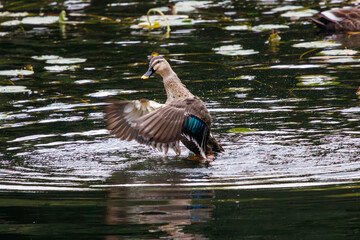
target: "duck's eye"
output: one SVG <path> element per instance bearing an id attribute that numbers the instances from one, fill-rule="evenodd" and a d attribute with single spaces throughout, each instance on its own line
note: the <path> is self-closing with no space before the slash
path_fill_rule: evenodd
<path id="1" fill-rule="evenodd" d="M 164 61 L 160 60 L 157 60 L 152 66 L 153 68 L 158 64 Z"/>

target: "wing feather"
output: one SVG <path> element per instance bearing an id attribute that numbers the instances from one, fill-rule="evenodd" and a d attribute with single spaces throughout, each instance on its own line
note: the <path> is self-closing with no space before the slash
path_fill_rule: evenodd
<path id="1" fill-rule="evenodd" d="M 134 129 L 132 121 L 144 116 L 153 111 L 162 107 L 163 105 L 149 100 L 141 99 L 142 100 L 128 101 L 108 101 L 109 105 L 106 106 L 104 110 L 106 119 L 107 129 L 118 138 L 129 141 L 134 140 L 142 143 L 146 140 L 138 134 L 138 130 Z"/>
<path id="2" fill-rule="evenodd" d="M 203 102 L 198 97 L 191 97 L 193 98 L 175 99 L 166 105 L 161 105 L 156 108 L 150 106 L 150 101 L 146 100 L 134 101 L 127 101 L 111 102 L 105 109 L 107 128 L 117 137 L 123 140 L 135 140 L 142 144 L 148 145 L 161 151 L 167 152 L 169 148 L 173 149 L 178 155 L 181 151 L 179 141 L 183 141 L 185 138 L 192 142 L 193 146 L 198 149 L 200 153 L 204 156 L 206 151 L 208 139 L 209 139 L 211 121 L 210 116 Z"/>

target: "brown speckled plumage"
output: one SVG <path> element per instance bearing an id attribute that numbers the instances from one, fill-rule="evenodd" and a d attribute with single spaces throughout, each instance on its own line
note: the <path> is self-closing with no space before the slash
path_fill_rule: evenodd
<path id="1" fill-rule="evenodd" d="M 360 31 L 360 5 L 355 7 L 351 7 L 337 8 L 326 11 L 321 12 L 319 18 L 310 18 L 320 29 L 328 31 L 339 31 L 353 32 Z"/>
<path id="2" fill-rule="evenodd" d="M 142 144 L 148 145 L 166 153 L 170 147 L 175 153 L 180 154 L 181 150 L 179 145 L 180 141 L 190 150 L 205 157 L 213 152 L 222 152 L 223 149 L 210 132 L 211 122 L 210 114 L 202 101 L 191 93 L 180 80 L 167 61 L 161 56 L 151 58 L 149 70 L 142 78 L 148 78 L 154 71 L 162 76 L 167 96 L 167 100 L 165 104 L 161 104 L 144 99 L 132 101 L 111 101 L 105 108 L 105 115 L 107 127 L 110 131 L 110 133 L 123 140 L 129 141 L 134 140 Z"/>

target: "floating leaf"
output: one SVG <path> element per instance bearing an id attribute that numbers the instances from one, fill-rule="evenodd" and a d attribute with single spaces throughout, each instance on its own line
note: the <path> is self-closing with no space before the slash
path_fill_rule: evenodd
<path id="1" fill-rule="evenodd" d="M 358 51 L 349 49 L 334 49 L 330 50 L 324 50 L 318 53 L 320 55 L 333 56 L 337 56 L 341 55 L 346 56 L 355 55 L 359 52 Z"/>
<path id="2" fill-rule="evenodd" d="M 360 62 L 360 59 L 359 58 L 347 57 L 341 57 L 337 58 L 333 58 L 327 59 L 325 61 L 328 63 L 349 63 Z"/>
<path id="3" fill-rule="evenodd" d="M 14 26 L 22 24 L 37 25 L 46 25 L 55 23 L 59 21 L 59 17 L 57 16 L 37 16 L 33 17 L 26 17 L 21 20 L 12 20 L 1 23 L 2 26 Z"/>
<path id="4" fill-rule="evenodd" d="M 235 45 L 227 45 L 211 49 L 215 51 L 215 53 L 223 55 L 235 56 L 239 55 L 243 56 L 244 55 L 250 55 L 260 53 L 251 49 L 249 50 L 244 50 L 241 45 L 237 44 Z"/>
<path id="5" fill-rule="evenodd" d="M 189 12 L 194 11 L 198 8 L 206 8 L 210 3 L 211 5 L 212 1 L 177 1 L 174 6 L 171 7 L 171 11 L 176 13 L 177 12 Z M 162 7 L 158 9 L 164 12 L 169 11 L 169 7 Z"/>
<path id="6" fill-rule="evenodd" d="M 21 23 L 21 21 L 19 20 L 9 20 L 11 21 L 6 21 L 1 23 L 2 26 L 13 26 L 20 25 Z"/>
<path id="7" fill-rule="evenodd" d="M 233 25 L 231 26 L 226 26 L 225 29 L 231 31 L 238 31 L 249 30 L 250 28 L 249 26 L 245 25 Z"/>
<path id="8" fill-rule="evenodd" d="M 0 86 L 0 93 L 19 93 L 32 92 L 24 86 L 20 86 L 16 85 L 18 86 L 8 85 L 10 86 Z"/>
<path id="9" fill-rule="evenodd" d="M 32 56 L 33 59 L 38 60 L 49 60 L 56 59 L 60 58 L 60 56 L 54 55 L 42 55 L 40 56 Z"/>
<path id="10" fill-rule="evenodd" d="M 80 68 L 80 66 L 76 65 L 55 65 L 53 66 L 45 66 L 44 69 L 51 72 L 60 72 L 69 70 L 73 71 L 78 68 Z"/>
<path id="11" fill-rule="evenodd" d="M 60 57 L 56 59 L 50 59 L 46 60 L 46 63 L 49 64 L 70 64 L 81 63 L 86 62 L 87 59 L 83 58 L 64 58 Z"/>
<path id="12" fill-rule="evenodd" d="M 263 24 L 253 27 L 252 28 L 253 31 L 265 31 L 275 29 L 287 29 L 290 27 L 286 25 L 274 24 Z"/>
<path id="13" fill-rule="evenodd" d="M 16 17 L 16 18 L 20 17 L 24 17 L 28 15 L 30 13 L 26 12 L 11 12 L 7 11 L 5 12 L 0 12 L 0 17 Z"/>
<path id="14" fill-rule="evenodd" d="M 207 5 L 212 3 L 212 1 L 180 1 L 176 3 L 174 7 L 175 7 L 176 11 L 181 12 L 190 12 L 195 10 L 198 8 L 202 8 L 207 7 Z"/>
<path id="15" fill-rule="evenodd" d="M 166 18 L 168 22 L 169 26 L 179 26 L 192 24 L 191 19 L 186 15 L 164 15 Z M 152 25 L 152 28 L 166 27 L 167 26 L 166 22 L 162 16 L 160 15 L 152 15 L 148 17 Z M 130 28 L 136 29 L 139 28 L 149 28 L 149 24 L 146 16 L 142 16 L 140 19 L 140 23 L 136 25 L 132 25 Z M 191 20 L 189 21 L 183 21 L 185 20 Z"/>
<path id="16" fill-rule="evenodd" d="M 301 82 L 296 85 L 301 86 L 320 86 L 337 85 L 341 83 L 337 82 L 332 80 L 334 80 L 338 78 L 336 77 L 332 77 L 328 75 L 305 75 L 297 77 Z"/>
<path id="17" fill-rule="evenodd" d="M 34 71 L 29 70 L 25 70 L 19 69 L 21 70 L 4 70 L 0 71 L 0 75 L 3 76 L 16 76 L 23 75 L 21 76 L 27 75 L 25 76 L 34 74 Z"/>
<path id="18" fill-rule="evenodd" d="M 294 44 L 293 43 L 292 47 L 303 48 L 327 48 L 331 47 L 342 46 L 340 45 L 342 44 L 329 41 L 314 41 L 310 42 L 306 42 Z"/>
<path id="19" fill-rule="evenodd" d="M 226 131 L 229 133 L 243 133 L 252 132 L 256 132 L 256 130 L 247 128 L 233 128 Z"/>
<path id="20" fill-rule="evenodd" d="M 318 11 L 317 10 L 309 9 L 305 9 L 307 10 L 299 11 L 289 11 L 280 15 L 283 17 L 287 17 L 292 19 L 296 19 L 306 17 L 310 17 L 318 13 Z"/>
<path id="21" fill-rule="evenodd" d="M 277 7 L 273 9 L 271 9 L 271 12 L 281 12 L 288 11 L 292 10 L 299 9 L 303 8 L 303 6 L 292 6 L 288 5 L 290 6 L 285 6 Z"/>
<path id="22" fill-rule="evenodd" d="M 22 19 L 21 22 L 23 24 L 40 25 L 44 25 L 56 23 L 59 21 L 59 17 L 57 16 L 36 16 L 34 17 L 27 17 Z"/>

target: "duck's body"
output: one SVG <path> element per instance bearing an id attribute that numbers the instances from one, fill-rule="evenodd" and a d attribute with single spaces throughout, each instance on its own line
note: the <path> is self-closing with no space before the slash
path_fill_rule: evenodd
<path id="1" fill-rule="evenodd" d="M 167 100 L 165 104 L 161 104 L 144 99 L 132 101 L 123 101 L 113 102 L 105 108 L 107 126 L 111 133 L 123 140 L 135 140 L 142 144 L 148 145 L 166 153 L 170 147 L 179 155 L 181 151 L 179 143 L 180 141 L 191 151 L 206 158 L 206 156 L 214 152 L 221 152 L 224 150 L 217 142 L 210 132 L 211 122 L 210 114 L 202 101 L 191 93 L 180 80 L 169 64 L 163 57 L 158 56 L 151 59 L 149 69 L 142 78 L 145 79 L 151 76 L 155 72 L 159 74 L 163 77 L 163 81 L 167 96 Z"/>
<path id="2" fill-rule="evenodd" d="M 337 8 L 326 11 L 321 12 L 319 18 L 310 18 L 321 30 L 328 31 L 344 31 L 353 32 L 360 31 L 360 5 L 355 7 L 351 7 Z"/>

